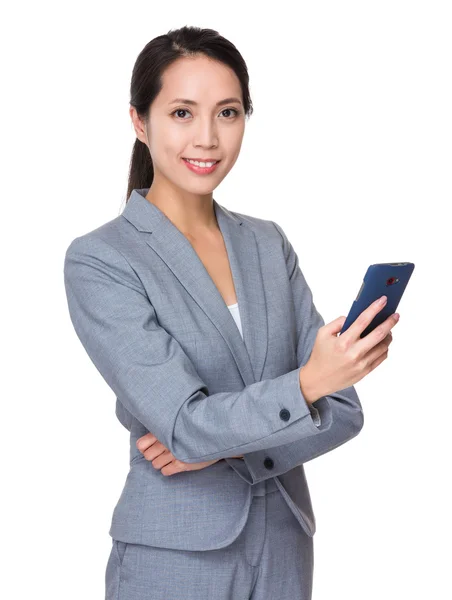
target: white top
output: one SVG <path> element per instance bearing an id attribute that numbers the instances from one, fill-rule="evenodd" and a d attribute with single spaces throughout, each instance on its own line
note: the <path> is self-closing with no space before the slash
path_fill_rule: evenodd
<path id="1" fill-rule="evenodd" d="M 236 303 L 231 305 L 227 305 L 230 311 L 243 339 L 243 335 L 238 303 Z M 308 405 L 315 424 L 318 427 L 321 423 L 320 415 L 317 408 L 312 405 Z"/>
<path id="2" fill-rule="evenodd" d="M 238 307 L 238 303 L 236 303 L 228 306 L 229 309 L 239 330 L 242 337 L 243 339 L 243 334 L 242 329 L 240 315 Z"/>

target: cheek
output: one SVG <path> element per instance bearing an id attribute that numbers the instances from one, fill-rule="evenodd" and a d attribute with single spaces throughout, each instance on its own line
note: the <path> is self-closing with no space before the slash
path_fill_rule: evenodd
<path id="1" fill-rule="evenodd" d="M 161 137 L 162 148 L 166 148 L 168 153 L 180 153 L 186 143 L 188 136 L 188 128 L 187 131 L 182 127 L 172 126 L 174 127 L 168 126 L 163 133 Z"/>
<path id="2" fill-rule="evenodd" d="M 187 134 L 182 127 L 178 127 L 170 123 L 158 123 L 152 128 L 150 136 L 150 144 L 153 154 L 158 162 L 166 161 L 170 160 L 174 162 L 174 157 L 180 156 L 184 148 L 187 144 Z"/>
<path id="3" fill-rule="evenodd" d="M 235 164 L 238 158 L 240 151 L 240 145 L 233 145 L 235 146 L 231 146 L 226 150 L 227 162 L 227 166 L 228 172 L 230 171 Z"/>
<path id="4" fill-rule="evenodd" d="M 225 132 L 222 137 L 221 142 L 223 146 L 226 150 L 228 157 L 231 157 L 234 162 L 237 158 L 240 152 L 241 147 L 243 139 L 243 128 L 237 127 Z"/>

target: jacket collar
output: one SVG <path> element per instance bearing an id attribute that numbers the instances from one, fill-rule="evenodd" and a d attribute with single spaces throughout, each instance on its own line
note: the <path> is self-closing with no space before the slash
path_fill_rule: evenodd
<path id="1" fill-rule="evenodd" d="M 245 384 L 248 385 L 260 380 L 267 351 L 267 315 L 264 288 L 256 238 L 252 229 L 247 223 L 236 216 L 213 200 L 213 205 L 218 224 L 224 240 L 229 259 L 236 292 L 244 339 L 242 337 L 227 306 L 209 274 L 188 239 L 157 206 L 147 200 L 146 196 L 150 188 L 133 189 L 122 214 L 140 233 L 145 241 L 161 258 L 219 331 L 231 351 Z"/>

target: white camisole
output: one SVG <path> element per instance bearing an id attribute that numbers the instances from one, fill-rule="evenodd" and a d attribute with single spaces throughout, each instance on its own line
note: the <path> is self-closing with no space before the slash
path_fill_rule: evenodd
<path id="1" fill-rule="evenodd" d="M 240 316 L 238 305 L 238 303 L 234 303 L 236 304 L 228 305 L 228 308 L 230 311 L 239 330 L 242 337 L 243 339 L 243 335 Z"/>

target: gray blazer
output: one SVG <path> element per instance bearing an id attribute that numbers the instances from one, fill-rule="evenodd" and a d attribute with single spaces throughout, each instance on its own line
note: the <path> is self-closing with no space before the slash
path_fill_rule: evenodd
<path id="1" fill-rule="evenodd" d="M 308 360 L 319 328 L 325 324 L 313 302 L 313 296 L 298 264 L 298 257 L 281 227 L 271 221 L 230 211 L 213 200 L 215 213 L 229 257 L 243 330 L 243 339 L 230 311 L 190 242 L 160 209 L 145 198 L 149 188 L 133 190 L 122 214 L 92 231 L 74 239 L 67 249 L 64 262 L 64 280 L 71 322 L 88 355 L 116 397 L 116 416 L 130 433 L 130 470 L 113 513 L 110 535 L 120 541 L 187 550 L 211 550 L 229 545 L 244 528 L 252 498 L 251 486 L 272 478 L 307 534 L 313 537 L 316 526 L 303 464 L 338 447 L 357 435 L 363 426 L 363 409 L 353 385 L 317 400 L 315 404 L 321 423 L 317 426 L 299 385 L 299 370 Z M 177 459 L 189 463 L 225 458 L 204 469 L 165 476 L 136 449 L 136 440 L 148 432 L 153 433 Z M 243 453 L 244 459 L 230 458 Z"/>

